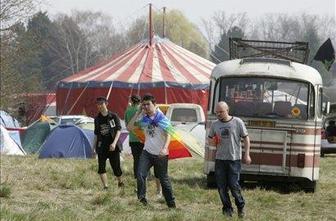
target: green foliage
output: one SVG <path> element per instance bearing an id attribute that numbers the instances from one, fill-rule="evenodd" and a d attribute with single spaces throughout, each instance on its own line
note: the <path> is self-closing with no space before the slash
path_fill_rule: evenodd
<path id="1" fill-rule="evenodd" d="M 9 198 L 11 194 L 11 190 L 10 186 L 6 185 L 8 184 L 2 183 L 4 184 L 0 184 L 0 197 Z"/>
<path id="2" fill-rule="evenodd" d="M 197 54 L 203 57 L 208 58 L 208 44 L 206 40 L 202 34 L 196 26 L 185 17 L 181 11 L 177 10 L 169 10 L 165 16 L 165 37 L 167 38 L 176 44 Z M 149 32 L 148 25 L 148 16 L 143 17 L 139 18 L 132 24 L 127 33 L 128 39 L 130 45 L 135 44 L 144 39 L 148 39 Z M 163 37 L 163 12 L 153 13 L 153 30 L 154 34 Z"/>
<path id="3" fill-rule="evenodd" d="M 95 205 L 107 205 L 111 203 L 111 196 L 105 193 L 106 194 L 99 194 L 93 199 L 92 204 Z"/>
<path id="4" fill-rule="evenodd" d="M 177 10 L 170 10 L 165 14 L 166 25 L 165 23 L 166 37 L 173 42 L 203 57 L 207 58 L 208 54 L 208 45 L 204 37 L 197 27 L 191 22 L 187 19 L 181 11 Z M 163 15 L 161 11 L 160 13 L 155 14 L 154 19 L 154 28 L 159 36 L 162 36 L 163 31 L 162 30 L 163 27 L 162 20 Z"/>

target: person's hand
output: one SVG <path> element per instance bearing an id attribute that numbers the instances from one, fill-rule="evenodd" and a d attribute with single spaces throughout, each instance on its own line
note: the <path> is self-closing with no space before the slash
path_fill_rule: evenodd
<path id="1" fill-rule="evenodd" d="M 112 151 L 114 151 L 116 147 L 116 144 L 112 143 L 111 142 L 109 150 Z"/>
<path id="2" fill-rule="evenodd" d="M 164 149 L 161 149 L 159 153 L 159 157 L 163 157 L 167 155 L 168 153 L 167 148 L 162 148 Z"/>
<path id="3" fill-rule="evenodd" d="M 208 144 L 211 146 L 216 146 L 217 144 L 215 139 L 213 138 L 208 138 Z"/>
<path id="4" fill-rule="evenodd" d="M 249 164 L 247 165 L 251 164 L 252 160 L 251 161 L 250 155 L 246 154 L 244 154 L 243 162 L 246 164 Z"/>

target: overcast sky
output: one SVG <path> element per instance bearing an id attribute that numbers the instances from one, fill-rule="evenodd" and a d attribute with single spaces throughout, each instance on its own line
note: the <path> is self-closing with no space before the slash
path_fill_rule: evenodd
<path id="1" fill-rule="evenodd" d="M 154 0 L 150 1 L 142 0 L 46 0 L 44 6 L 40 9 L 48 11 L 51 16 L 59 12 L 69 13 L 73 9 L 82 10 L 101 11 L 113 17 L 118 22 L 129 23 L 139 16 L 144 15 L 148 12 L 148 7 L 145 6 L 152 2 L 154 9 L 161 9 L 164 5 L 168 9 L 177 9 L 183 12 L 185 16 L 197 25 L 201 25 L 201 18 L 208 19 L 217 11 L 223 11 L 230 13 L 246 12 L 248 17 L 252 18 L 257 17 L 266 13 L 277 13 L 300 14 L 304 12 L 309 14 L 328 15 L 335 17 L 336 6 L 335 2 L 336 0 Z"/>

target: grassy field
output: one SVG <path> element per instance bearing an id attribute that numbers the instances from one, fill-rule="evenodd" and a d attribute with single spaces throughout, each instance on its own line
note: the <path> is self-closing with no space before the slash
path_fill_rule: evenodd
<path id="1" fill-rule="evenodd" d="M 36 156 L 18 157 L 1 156 L 1 185 L 0 189 L 1 211 L 1 220 L 135 220 L 150 220 L 154 221 L 165 220 L 226 220 L 221 213 L 221 206 L 217 190 L 205 188 L 205 176 L 202 172 L 203 163 L 202 159 L 183 159 L 170 161 L 169 170 L 178 208 L 174 210 L 169 210 L 163 200 L 156 198 L 154 181 L 148 181 L 148 195 L 149 205 L 145 207 L 139 204 L 136 198 L 135 189 L 135 181 L 132 175 L 132 159 L 126 156 L 123 165 L 124 176 L 126 185 L 123 191 L 119 189 L 115 178 L 111 176 L 110 167 L 108 171 L 110 187 L 108 191 L 103 191 L 97 172 L 97 160 L 67 160 L 61 159 L 39 160 Z M 246 220 L 336 220 L 336 156 L 332 155 L 321 159 L 320 179 L 316 193 L 293 192 L 286 195 L 275 190 L 266 190 L 260 187 L 244 189 L 243 193 L 247 202 L 246 209 Z M 231 220 L 238 220 L 236 212 Z"/>

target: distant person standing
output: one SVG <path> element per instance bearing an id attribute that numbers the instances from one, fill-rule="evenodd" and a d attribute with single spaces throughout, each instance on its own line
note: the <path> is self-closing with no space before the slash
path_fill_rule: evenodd
<path id="1" fill-rule="evenodd" d="M 112 168 L 114 174 L 117 178 L 118 182 L 118 187 L 123 187 L 124 185 L 121 178 L 122 172 L 120 165 L 120 154 L 121 148 L 118 144 L 118 140 L 121 133 L 121 129 L 120 120 L 118 116 L 114 113 L 108 111 L 107 106 L 108 103 L 106 97 L 98 97 L 96 101 L 97 108 L 99 112 L 97 116 L 94 121 L 95 129 L 94 128 L 95 139 L 94 143 L 96 152 L 98 156 L 98 173 L 100 176 L 104 189 L 108 189 L 108 185 L 106 171 L 106 160 L 109 159 L 110 164 Z"/>
<path id="2" fill-rule="evenodd" d="M 246 164 L 251 164 L 250 151 L 250 142 L 247 130 L 243 122 L 240 118 L 234 117 L 229 115 L 229 107 L 225 102 L 221 101 L 216 106 L 216 113 L 218 120 L 212 124 L 209 133 L 209 143 L 217 143 L 217 148 L 215 166 L 215 173 L 218 190 L 223 207 L 222 210 L 223 214 L 232 217 L 233 210 L 228 191 L 230 189 L 232 194 L 235 199 L 235 203 L 237 207 L 239 217 L 244 217 L 244 211 L 245 201 L 241 193 L 241 188 L 238 181 L 240 176 L 241 168 L 242 151 L 241 144 L 241 138 L 243 138 L 245 152 L 243 160 Z"/>
<path id="3" fill-rule="evenodd" d="M 146 181 L 148 173 L 151 167 L 154 166 L 154 170 L 160 181 L 164 198 L 169 208 L 176 208 L 175 201 L 171 184 L 168 174 L 168 148 L 170 141 L 170 135 L 159 124 L 164 121 L 168 123 L 170 122 L 160 110 L 156 108 L 156 102 L 154 96 L 147 94 L 142 99 L 142 108 L 137 111 L 128 124 L 128 130 L 134 130 L 137 123 L 144 132 L 145 138 L 144 148 L 139 159 L 139 166 L 137 176 L 137 192 L 138 198 L 143 205 L 147 205 L 146 192 Z"/>
<path id="4" fill-rule="evenodd" d="M 136 180 L 137 176 L 138 164 L 140 156 L 142 152 L 144 145 L 136 136 L 132 131 L 129 131 L 129 143 L 133 157 L 133 167 L 134 177 Z M 126 109 L 124 118 L 125 120 L 126 126 L 134 115 L 141 107 L 140 108 L 141 97 L 138 95 L 132 95 L 130 98 L 130 104 Z"/>

